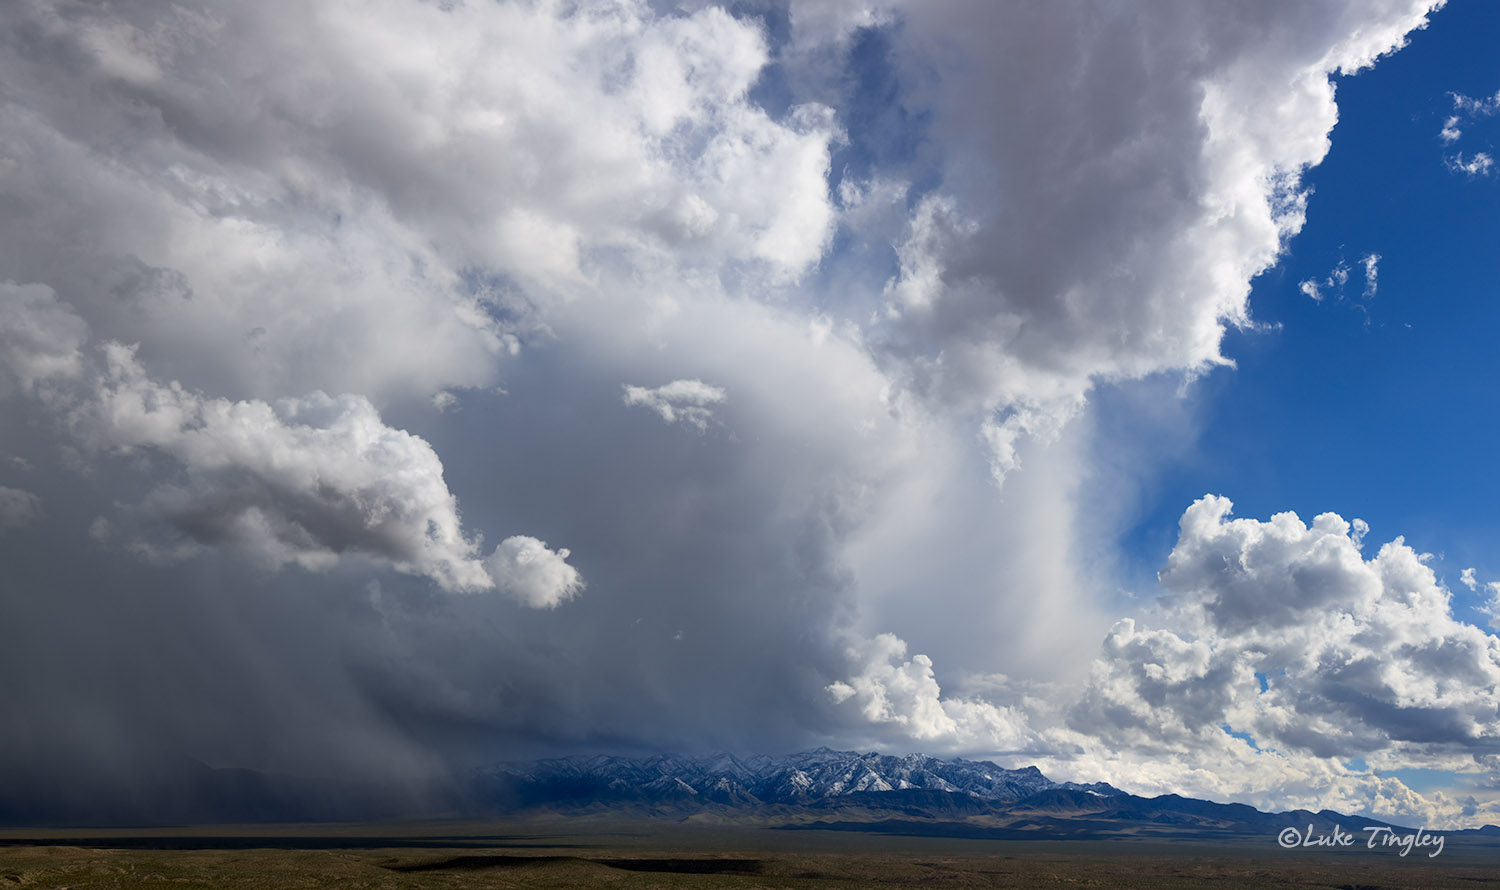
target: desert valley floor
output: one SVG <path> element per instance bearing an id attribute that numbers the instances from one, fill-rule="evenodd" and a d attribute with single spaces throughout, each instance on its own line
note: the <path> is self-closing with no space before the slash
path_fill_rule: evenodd
<path id="1" fill-rule="evenodd" d="M 958 888 L 1095 887 L 1186 888 L 1208 886 L 1319 888 L 1500 888 L 1500 846 L 1480 841 L 1450 843 L 1438 857 L 1401 856 L 1356 845 L 1346 850 L 1281 849 L 1273 836 L 1218 841 L 1182 840 L 1037 841 L 905 836 L 871 832 L 788 830 L 746 825 L 704 825 L 669 821 L 572 818 L 522 822 L 439 822 L 374 825 L 274 825 L 141 829 L 13 829 L 0 831 L 0 886 L 90 888 L 163 887 L 265 888 L 334 887 L 365 888 L 445 887 L 546 888 L 837 888 L 929 886 Z"/>

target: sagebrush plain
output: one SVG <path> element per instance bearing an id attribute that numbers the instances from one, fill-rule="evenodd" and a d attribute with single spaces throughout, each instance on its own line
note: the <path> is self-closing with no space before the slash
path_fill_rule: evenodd
<path id="1" fill-rule="evenodd" d="M 688 823 L 668 820 L 571 818 L 510 822 L 435 822 L 388 824 L 218 826 L 139 829 L 15 829 L 0 831 L 0 886 L 91 888 L 163 887 L 186 888 L 479 888 L 841 888 L 931 886 L 958 888 L 1092 887 L 1187 888 L 1215 886 L 1301 888 L 1481 888 L 1500 885 L 1500 846 L 1454 840 L 1436 857 L 1370 850 L 1360 845 L 1339 851 L 1281 849 L 1273 836 L 1220 840 L 988 840 Z"/>

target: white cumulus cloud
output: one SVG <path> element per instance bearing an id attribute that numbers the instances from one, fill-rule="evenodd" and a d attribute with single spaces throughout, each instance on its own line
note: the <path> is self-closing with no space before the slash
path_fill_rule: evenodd
<path id="1" fill-rule="evenodd" d="M 895 725 L 908 737 L 926 742 L 988 750 L 1016 750 L 1031 736 L 1024 713 L 974 698 L 943 696 L 929 656 L 920 653 L 905 659 L 908 643 L 888 632 L 847 651 L 850 661 L 860 666 L 858 674 L 830 684 L 825 689 L 836 704 L 851 703 L 869 723 Z"/>
<path id="2" fill-rule="evenodd" d="M 1145 794 L 1172 790 L 1271 806 L 1328 807 L 1456 824 L 1473 818 L 1461 802 L 1440 791 L 1422 795 L 1373 771 L 1423 766 L 1480 774 L 1493 768 L 1500 741 L 1500 638 L 1454 617 L 1447 592 L 1422 556 L 1398 538 L 1364 559 L 1355 525 L 1330 512 L 1307 524 L 1288 512 L 1265 521 L 1229 518 L 1231 503 L 1209 495 L 1183 514 L 1179 539 L 1160 578 L 1165 593 L 1151 626 L 1134 618 L 1121 619 L 1107 635 L 1086 683 L 1050 690 L 1051 707 L 1032 700 L 1021 718 L 979 696 L 943 698 L 930 659 L 920 654 L 904 660 L 906 645 L 890 634 L 875 640 L 863 671 L 828 687 L 836 702 L 853 702 L 873 725 L 897 724 L 908 736 L 941 743 L 984 738 L 973 720 L 1013 729 L 990 737 L 991 750 L 1022 745 L 1061 774 L 1110 781 Z M 1500 813 L 1498 798 L 1482 804 L 1491 815 Z M 1352 757 L 1364 758 L 1369 768 L 1347 767 Z"/>
<path id="3" fill-rule="evenodd" d="M 576 595 L 585 586 L 580 573 L 565 561 L 571 553 L 566 549 L 551 551 L 544 542 L 530 536 L 513 536 L 504 540 L 485 561 L 485 568 L 495 583 L 525 604 L 537 608 L 553 608 Z"/>

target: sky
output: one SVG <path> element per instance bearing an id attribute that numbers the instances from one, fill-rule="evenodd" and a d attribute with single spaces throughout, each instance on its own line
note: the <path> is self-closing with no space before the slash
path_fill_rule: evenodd
<path id="1" fill-rule="evenodd" d="M 1500 181 L 1500 9 L 1474 0 L 1160 3 L 819 0 L 734 3 L 361 0 L 300 4 L 23 1 L 0 11 L 0 705 L 0 814 L 50 802 L 147 801 L 176 763 L 423 787 L 497 760 L 579 753 L 844 748 L 978 757 L 1132 791 L 1369 814 L 1437 828 L 1500 823 L 1500 582 L 1491 455 Z"/>

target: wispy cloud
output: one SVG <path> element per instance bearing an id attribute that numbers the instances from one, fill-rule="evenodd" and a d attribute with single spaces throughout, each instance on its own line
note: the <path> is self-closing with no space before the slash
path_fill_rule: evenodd
<path id="1" fill-rule="evenodd" d="M 653 388 L 629 385 L 623 385 L 625 405 L 647 407 L 668 423 L 680 423 L 704 431 L 715 421 L 714 407 L 726 401 L 727 395 L 725 389 L 704 383 L 696 379 L 681 379 Z"/>
<path id="2" fill-rule="evenodd" d="M 1479 151 L 1466 159 L 1462 151 L 1444 159 L 1448 169 L 1454 172 L 1462 173 L 1471 178 L 1487 176 L 1494 170 L 1494 160 L 1487 152 Z"/>
<path id="3" fill-rule="evenodd" d="M 1464 127 L 1471 123 L 1493 116 L 1500 111 L 1500 91 L 1493 96 L 1486 98 L 1475 98 L 1457 93 L 1450 94 L 1453 103 L 1454 113 L 1445 119 L 1439 138 L 1446 145 L 1452 145 L 1463 137 Z M 1445 156 L 1444 161 L 1449 170 L 1473 177 L 1488 175 L 1493 165 L 1493 158 L 1485 151 L 1476 151 L 1466 161 L 1463 151 Z"/>
<path id="4" fill-rule="evenodd" d="M 1325 277 L 1304 279 L 1298 283 L 1298 290 L 1316 302 L 1321 302 L 1328 297 L 1340 302 L 1345 299 L 1347 288 L 1353 269 L 1342 256 Z M 1359 296 L 1367 300 L 1377 295 L 1378 285 L 1380 254 L 1371 252 L 1360 257 L 1358 266 L 1364 282 Z"/>

